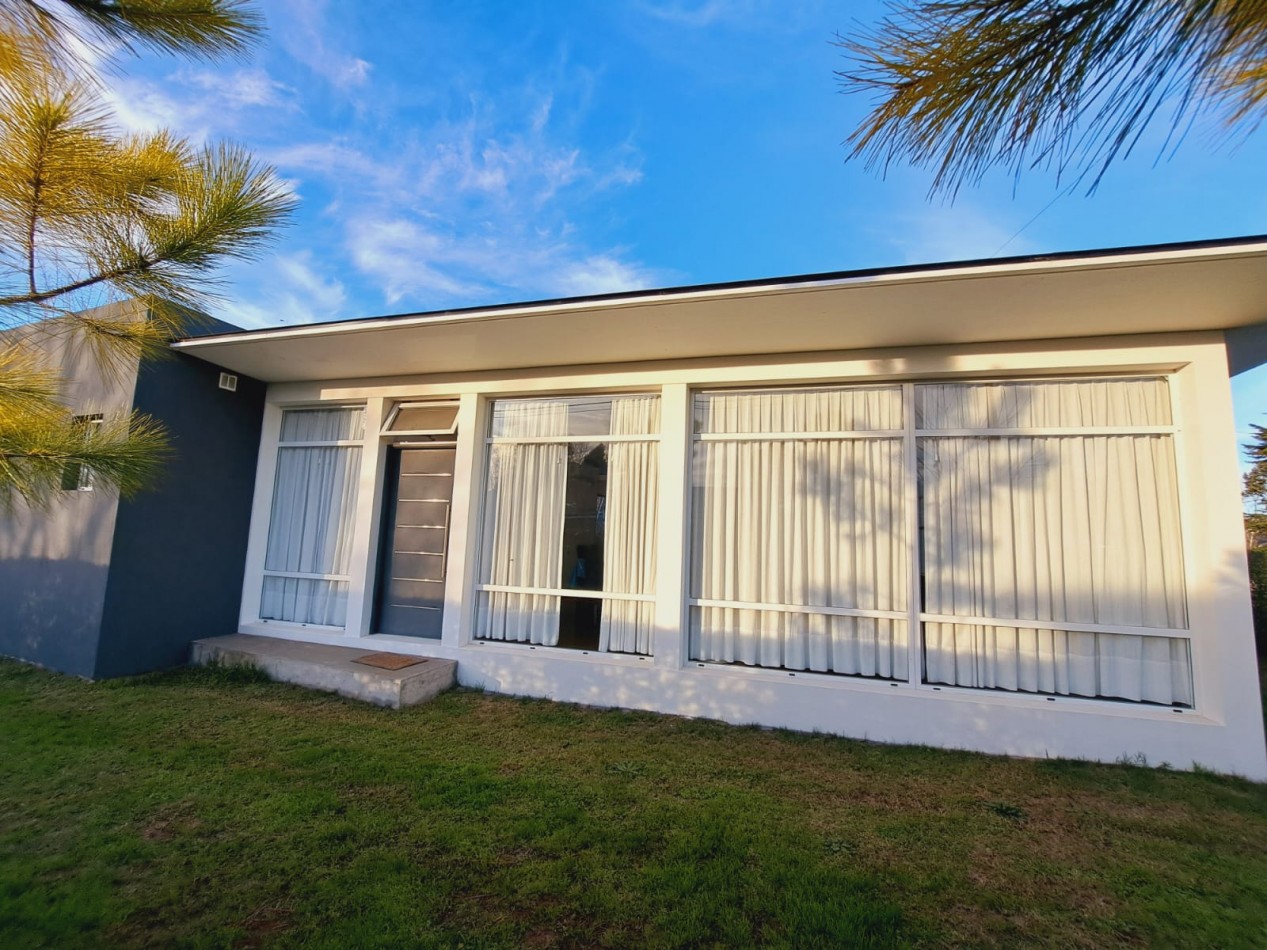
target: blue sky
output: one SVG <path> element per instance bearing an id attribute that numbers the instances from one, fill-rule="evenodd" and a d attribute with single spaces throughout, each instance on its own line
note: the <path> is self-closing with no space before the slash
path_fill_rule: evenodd
<path id="1" fill-rule="evenodd" d="M 841 95 L 833 73 L 844 61 L 831 40 L 879 17 L 882 3 L 760 0 L 633 0 L 606 3 L 541 0 L 353 4 L 303 0 L 265 0 L 269 37 L 249 60 L 204 65 L 156 57 L 122 61 L 109 95 L 123 126 L 139 129 L 170 127 L 196 140 L 233 139 L 274 165 L 301 201 L 293 224 L 257 263 L 230 268 L 217 316 L 252 327 L 649 287 L 914 263 L 1267 233 L 1267 133 L 1226 140 L 1214 120 L 1193 127 L 1172 157 L 1162 156 L 1168 128 L 1157 126 L 1128 161 L 1113 167 L 1094 196 L 1064 190 L 1052 175 L 1036 170 L 1016 182 L 1003 173 L 961 192 L 953 205 L 927 199 L 929 175 L 899 167 L 882 176 L 847 161 L 842 141 L 867 109 L 865 98 Z M 1239 428 L 1267 413 L 1267 375 L 1247 374 L 1236 385 Z"/>

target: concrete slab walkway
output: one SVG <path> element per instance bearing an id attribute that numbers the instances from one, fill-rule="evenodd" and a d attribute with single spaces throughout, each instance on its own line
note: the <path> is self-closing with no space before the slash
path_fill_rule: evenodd
<path id="1" fill-rule="evenodd" d="M 368 658 L 385 656 L 380 650 L 315 644 L 242 634 L 226 636 L 195 641 L 191 644 L 191 661 L 196 665 L 250 665 L 265 671 L 275 680 L 330 692 L 382 706 L 398 708 L 424 702 L 453 686 L 456 678 L 456 660 L 398 656 L 413 663 L 400 669 L 382 669 L 356 662 Z"/>

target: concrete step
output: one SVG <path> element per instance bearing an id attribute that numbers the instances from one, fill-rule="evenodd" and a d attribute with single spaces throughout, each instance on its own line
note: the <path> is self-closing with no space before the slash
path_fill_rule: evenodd
<path id="1" fill-rule="evenodd" d="M 398 708 L 428 701 L 455 684 L 457 661 L 386 653 L 369 649 L 315 644 L 243 634 L 225 636 L 194 641 L 191 645 L 191 661 L 196 665 L 249 665 L 263 670 L 276 680 L 334 693 L 382 706 Z M 399 669 L 383 669 L 357 662 L 367 658 L 385 658 L 389 665 L 393 658 L 414 663 Z"/>

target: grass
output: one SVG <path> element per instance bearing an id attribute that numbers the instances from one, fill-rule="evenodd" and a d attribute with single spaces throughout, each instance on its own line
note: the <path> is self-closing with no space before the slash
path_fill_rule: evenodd
<path id="1" fill-rule="evenodd" d="M 919 748 L 897 747 L 456 691 L 407 712 L 385 711 L 227 671 L 191 670 L 95 685 L 0 661 L 0 946 L 392 946 L 499 947 L 768 945 L 773 946 L 1261 946 L 1267 930 L 1267 787 L 1217 775 L 1055 761 L 1023 761 Z"/>

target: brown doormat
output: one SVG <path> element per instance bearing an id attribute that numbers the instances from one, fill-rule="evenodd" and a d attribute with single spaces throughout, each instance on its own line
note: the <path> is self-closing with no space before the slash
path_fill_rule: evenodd
<path id="1" fill-rule="evenodd" d="M 383 652 L 364 655 L 353 661 L 360 664 L 381 669 L 394 671 L 427 662 L 425 658 Z"/>

